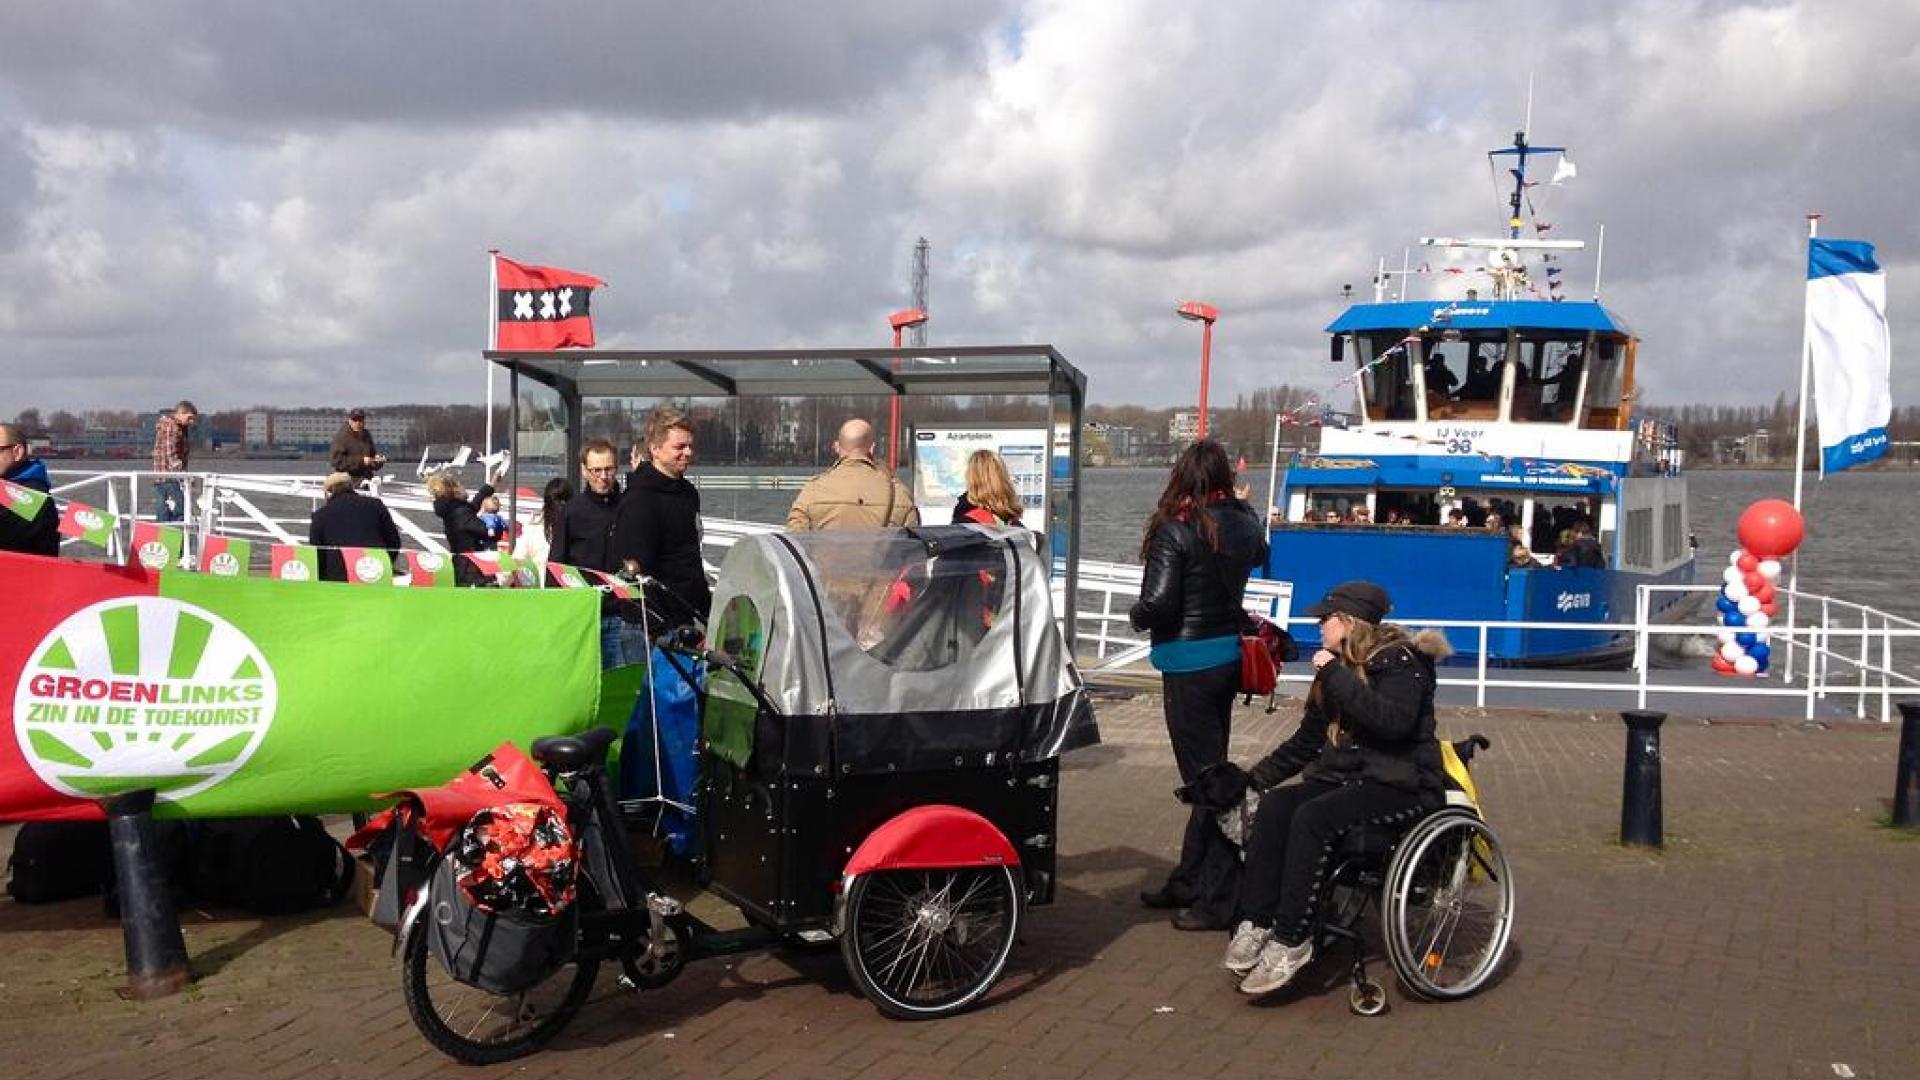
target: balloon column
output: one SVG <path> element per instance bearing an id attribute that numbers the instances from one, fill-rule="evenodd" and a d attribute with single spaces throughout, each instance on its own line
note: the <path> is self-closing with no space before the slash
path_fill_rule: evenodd
<path id="1" fill-rule="evenodd" d="M 1719 647 L 1712 660 L 1713 669 L 1721 674 L 1751 676 L 1766 672 L 1771 664 L 1767 630 L 1778 609 L 1776 583 L 1782 570 L 1781 560 L 1796 550 L 1804 536 L 1804 520 L 1791 504 L 1779 499 L 1756 501 L 1741 514 L 1737 527 L 1739 545 L 1732 553 L 1716 603 L 1723 627 L 1718 632 Z"/>

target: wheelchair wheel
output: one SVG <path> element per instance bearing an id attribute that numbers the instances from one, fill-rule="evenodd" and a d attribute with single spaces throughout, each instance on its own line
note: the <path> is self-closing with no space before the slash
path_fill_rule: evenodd
<path id="1" fill-rule="evenodd" d="M 404 942 L 402 971 L 405 1003 L 417 1028 L 436 1049 L 462 1064 L 483 1065 L 508 1061 L 533 1053 L 555 1037 L 575 1017 L 592 990 L 600 960 L 594 955 L 578 956 L 537 984 L 513 995 L 497 995 L 456 981 L 430 952 L 430 911 L 416 919 Z M 590 899 L 583 889 L 582 902 Z"/>
<path id="2" fill-rule="evenodd" d="M 844 961 L 861 992 L 885 1015 L 897 1019 L 932 1019 L 957 1013 L 982 997 L 1005 968 L 1016 936 L 1022 904 L 1015 867 L 999 866 L 963 869 L 876 871 L 860 875 L 848 890 L 841 946 Z"/>
<path id="3" fill-rule="evenodd" d="M 1499 966 L 1509 941 L 1515 896 L 1508 864 L 1495 834 L 1477 815 L 1462 809 L 1439 811 L 1416 824 L 1396 848 L 1383 886 L 1382 932 L 1389 961 L 1403 984 L 1413 995 L 1432 1000 L 1459 999 L 1477 991 Z"/>

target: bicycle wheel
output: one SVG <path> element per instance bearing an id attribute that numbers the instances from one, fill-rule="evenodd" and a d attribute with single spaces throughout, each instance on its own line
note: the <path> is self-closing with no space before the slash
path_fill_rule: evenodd
<path id="1" fill-rule="evenodd" d="M 1432 1001 L 1464 998 L 1479 989 L 1497 968 L 1504 955 L 1513 923 L 1514 888 L 1507 860 L 1493 831 L 1472 812 L 1450 810 L 1438 812 L 1417 824 L 1395 850 L 1384 885 L 1382 930 L 1390 963 L 1409 992 Z"/>
<path id="2" fill-rule="evenodd" d="M 591 991 L 600 961 L 597 954 L 574 958 L 540 982 L 515 994 L 498 995 L 455 981 L 430 951 L 430 910 L 415 920 L 405 940 L 403 958 L 403 987 L 408 1010 L 417 1028 L 436 1049 L 459 1062 L 478 1065 L 504 1062 L 535 1052 L 559 1033 L 581 1008 Z"/>
<path id="3" fill-rule="evenodd" d="M 981 998 L 1005 968 L 1016 935 L 1022 904 L 1014 867 L 1002 866 L 964 869 L 876 871 L 859 876 L 848 891 L 841 947 L 846 964 L 859 989 L 883 1014 L 896 1019 L 930 1019 L 954 1014 Z"/>

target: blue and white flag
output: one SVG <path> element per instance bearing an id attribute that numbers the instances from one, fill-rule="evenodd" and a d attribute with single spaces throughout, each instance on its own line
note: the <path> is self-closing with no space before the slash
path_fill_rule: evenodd
<path id="1" fill-rule="evenodd" d="M 1881 458 L 1889 447 L 1886 427 L 1891 417 L 1890 342 L 1886 313 L 1886 283 L 1870 242 L 1815 238 L 1810 240 L 1806 310 L 1806 338 L 1814 384 L 1823 475 Z"/>

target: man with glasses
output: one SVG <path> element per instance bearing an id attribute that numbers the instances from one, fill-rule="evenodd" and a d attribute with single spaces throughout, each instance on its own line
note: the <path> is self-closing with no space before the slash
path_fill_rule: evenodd
<path id="1" fill-rule="evenodd" d="M 31 519 L 26 519 L 11 510 L 0 506 L 0 550 L 56 557 L 59 553 L 58 514 L 53 498 L 46 498 Z M 23 433 L 16 425 L 0 424 L 0 475 L 10 482 L 45 494 L 50 491 L 50 478 L 44 463 L 30 455 Z"/>
<path id="2" fill-rule="evenodd" d="M 610 442 L 596 438 L 586 442 L 579 457 L 584 483 L 578 494 L 566 504 L 552 532 L 551 557 L 554 562 L 613 573 L 622 567 L 615 555 L 614 534 L 621 499 L 616 450 Z M 609 594 L 602 603 L 601 644 L 603 669 L 645 660 L 645 627 L 620 618 L 621 602 Z"/>
<path id="3" fill-rule="evenodd" d="M 182 400 L 168 413 L 162 415 L 157 422 L 151 463 L 153 472 L 158 474 L 181 473 L 188 471 L 189 465 L 191 432 L 198 419 L 198 409 L 191 401 Z M 176 522 L 184 519 L 187 507 L 181 480 L 162 477 L 154 482 L 157 502 L 155 520 L 162 522 Z"/>

